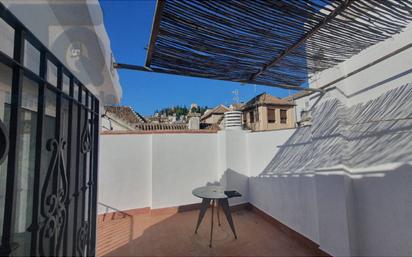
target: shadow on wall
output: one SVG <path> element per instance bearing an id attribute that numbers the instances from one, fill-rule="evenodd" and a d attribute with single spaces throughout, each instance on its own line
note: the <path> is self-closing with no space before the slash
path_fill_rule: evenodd
<path id="1" fill-rule="evenodd" d="M 225 189 L 230 190 L 235 190 L 239 192 L 239 193 L 243 195 L 241 197 L 233 198 L 229 200 L 230 205 L 239 204 L 248 202 L 249 182 L 249 177 L 245 175 L 235 171 L 231 169 L 227 169 L 223 174 L 219 180 L 220 181 L 210 182 L 209 182 L 205 185 L 210 186 L 212 186 L 219 185 L 224 187 Z"/>
<path id="2" fill-rule="evenodd" d="M 339 250 L 340 240 L 349 234 L 337 232 L 349 224 L 350 252 L 354 255 L 380 255 L 388 256 L 411 255 L 410 240 L 412 232 L 409 220 L 412 215 L 412 201 L 409 197 L 412 193 L 412 165 L 412 84 L 410 83 L 389 91 L 370 101 L 347 107 L 336 98 L 324 101 L 313 109 L 313 125 L 309 127 L 299 128 L 279 150 L 264 170 L 256 177 L 250 179 L 252 203 L 271 214 L 285 224 L 311 238 L 319 237 L 325 247 L 333 247 L 336 254 Z M 314 176 L 315 170 L 334 166 L 344 164 L 351 171 L 346 175 L 350 178 L 347 187 L 341 183 L 343 175 L 316 171 L 316 180 Z M 343 199 L 347 199 L 346 206 L 339 209 L 340 203 Z M 341 222 L 335 229 L 334 224 Z M 345 195 L 345 188 L 350 195 Z"/>
<path id="3" fill-rule="evenodd" d="M 329 100 L 314 108 L 312 115 L 314 118 L 312 127 L 308 127 L 298 128 L 285 144 L 281 146 L 278 152 L 259 176 L 260 177 L 267 177 L 274 176 L 278 174 L 296 174 L 313 172 L 315 168 L 322 166 L 331 166 L 339 164 L 343 160 L 344 146 L 343 128 L 344 118 L 344 105 L 336 99 Z"/>
<path id="4" fill-rule="evenodd" d="M 364 167 L 388 163 L 400 162 L 404 163 L 412 160 L 412 84 L 410 83 L 388 92 L 375 99 L 362 104 L 355 105 L 347 110 L 351 115 L 348 128 L 349 133 L 350 167 Z"/>
<path id="5" fill-rule="evenodd" d="M 312 115 L 314 120 L 312 127 L 299 128 L 280 149 L 276 155 L 259 176 L 262 177 L 275 176 L 279 174 L 291 174 L 313 172 L 315 169 L 343 164 L 348 167 L 355 168 L 365 167 L 387 163 L 412 161 L 412 84 L 406 84 L 365 103 L 359 104 L 348 108 L 337 99 L 328 100 L 315 107 Z"/>
<path id="6" fill-rule="evenodd" d="M 321 240 L 327 245 L 334 242 L 339 242 L 334 248 L 335 252 L 343 251 L 345 242 L 338 241 L 346 238 L 339 237 L 342 221 L 348 230 L 350 254 L 354 256 L 412 256 L 412 249 L 409 244 L 412 237 L 412 231 L 410 221 L 412 214 L 412 187 L 411 164 L 400 164 L 395 167 L 373 171 L 356 172 L 350 175 L 350 188 L 345 195 L 340 195 L 339 181 L 346 177 L 341 174 L 323 174 L 317 176 L 318 196 L 318 210 L 320 221 Z M 329 218 L 333 216 L 332 221 L 325 221 Z M 342 219 L 334 217 L 346 217 L 347 220 Z"/>

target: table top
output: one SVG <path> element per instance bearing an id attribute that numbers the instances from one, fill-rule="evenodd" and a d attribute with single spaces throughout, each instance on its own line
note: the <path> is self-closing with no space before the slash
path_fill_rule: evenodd
<path id="1" fill-rule="evenodd" d="M 200 187 L 193 190 L 192 193 L 195 196 L 200 198 L 213 199 L 223 199 L 228 198 L 226 194 L 223 192 L 225 191 L 224 187 L 220 186 L 203 186 L 205 187 Z"/>

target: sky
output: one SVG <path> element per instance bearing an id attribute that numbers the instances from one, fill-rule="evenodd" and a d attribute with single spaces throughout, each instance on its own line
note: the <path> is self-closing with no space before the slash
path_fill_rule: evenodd
<path id="1" fill-rule="evenodd" d="M 151 115 L 157 110 L 178 105 L 184 105 L 189 106 L 193 103 L 211 108 L 221 104 L 229 105 L 235 101 L 233 91 L 238 90 L 240 102 L 246 102 L 257 94 L 265 92 L 280 97 L 284 97 L 294 93 L 293 91 L 265 86 L 245 85 L 239 83 L 162 74 L 127 70 L 118 70 L 123 93 L 120 105 L 131 106 L 136 111 L 145 116 Z M 156 1 L 152 0 L 100 0 L 104 15 L 105 26 L 109 36 L 114 57 L 117 62 L 144 66 L 146 58 L 146 48 L 149 42 Z"/>

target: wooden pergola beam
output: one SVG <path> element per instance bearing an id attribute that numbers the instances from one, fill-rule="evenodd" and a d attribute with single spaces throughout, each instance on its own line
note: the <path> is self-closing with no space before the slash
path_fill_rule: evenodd
<path id="1" fill-rule="evenodd" d="M 113 67 L 116 69 L 125 69 L 138 71 L 151 72 L 166 74 L 172 75 L 176 75 L 188 77 L 202 78 L 206 78 L 208 77 L 204 77 L 186 74 L 182 74 L 178 72 L 174 71 L 168 71 L 160 69 L 145 67 L 147 66 L 142 66 L 129 64 L 119 63 L 113 63 Z M 279 85 L 259 82 L 258 85 L 261 85 L 274 87 L 287 89 L 298 90 L 303 90 L 313 92 L 325 93 L 323 89 L 312 88 L 308 88 L 299 86 L 285 85 Z M 243 83 L 249 83 L 246 81 L 238 81 L 236 82 Z M 219 80 L 227 81 L 228 80 L 220 79 L 216 79 Z M 215 79 L 217 78 L 212 78 Z"/>
<path id="2" fill-rule="evenodd" d="M 165 0 L 157 0 L 156 6 L 155 13 L 152 25 L 151 38 L 150 36 L 149 46 L 147 50 L 146 61 L 146 62 L 145 66 L 149 67 L 152 60 L 152 55 L 154 51 L 155 44 L 160 25 L 163 9 L 165 4 Z"/>
<path id="3" fill-rule="evenodd" d="M 279 63 L 285 57 L 306 42 L 306 40 L 313 36 L 316 33 L 326 25 L 333 19 L 340 14 L 356 0 L 345 0 L 320 22 L 304 35 L 293 44 L 290 46 L 274 59 L 267 64 L 262 67 L 259 71 L 251 75 L 250 80 L 249 78 L 249 83 L 253 83 L 257 77 L 271 67 L 272 67 Z"/>

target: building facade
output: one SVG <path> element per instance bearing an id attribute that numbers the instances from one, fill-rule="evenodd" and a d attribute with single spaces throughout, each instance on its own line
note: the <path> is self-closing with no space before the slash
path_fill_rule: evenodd
<path id="1" fill-rule="evenodd" d="M 224 117 L 224 113 L 230 110 L 229 108 L 223 105 L 220 105 L 211 110 L 207 110 L 203 115 L 200 120 L 203 124 L 220 124 L 222 121 Z"/>
<path id="2" fill-rule="evenodd" d="M 245 128 L 254 131 L 264 131 L 282 129 L 295 128 L 295 119 L 294 106 L 293 102 L 284 99 L 280 99 L 269 94 L 263 93 L 253 98 L 245 104 L 242 110 L 243 112 L 243 123 Z"/>

